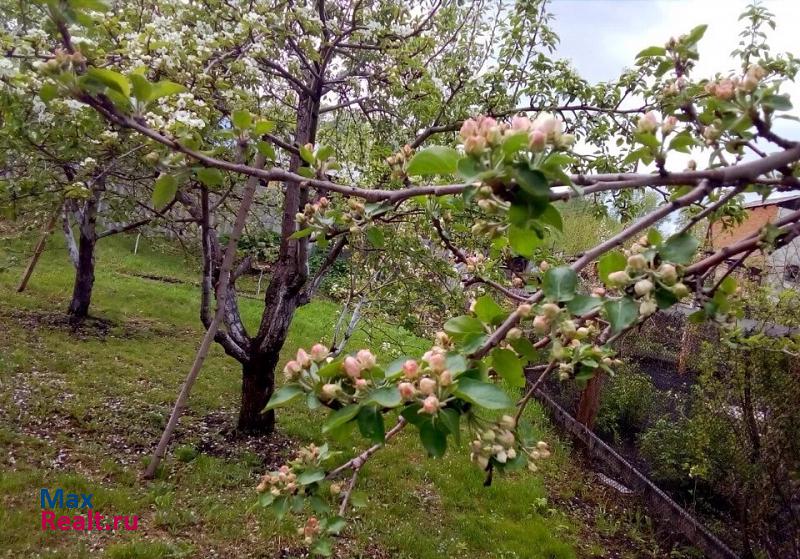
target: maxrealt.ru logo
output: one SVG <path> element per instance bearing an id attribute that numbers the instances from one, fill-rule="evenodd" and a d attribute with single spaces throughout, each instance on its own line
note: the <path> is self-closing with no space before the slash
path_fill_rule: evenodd
<path id="1" fill-rule="evenodd" d="M 85 494 L 65 493 L 63 489 L 59 488 L 52 493 L 43 487 L 40 491 L 40 502 L 42 510 L 41 523 L 41 530 L 82 531 L 98 530 L 98 531 L 123 529 L 129 531 L 138 529 L 138 515 L 121 515 L 107 516 L 93 511 L 93 494 Z M 55 511 L 50 509 L 65 509 L 76 512 L 82 509 L 86 512 L 78 515 L 67 514 L 57 515 Z"/>

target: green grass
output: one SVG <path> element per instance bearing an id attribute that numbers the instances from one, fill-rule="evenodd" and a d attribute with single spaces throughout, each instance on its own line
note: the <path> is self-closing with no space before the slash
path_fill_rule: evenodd
<path id="1" fill-rule="evenodd" d="M 239 365 L 214 346 L 196 385 L 160 478 L 145 484 L 138 477 L 192 359 L 199 340 L 197 262 L 171 245 L 144 239 L 137 255 L 132 255 L 133 236 L 101 240 L 91 315 L 105 319 L 102 335 L 91 328 L 74 334 L 60 322 L 71 291 L 72 272 L 59 238 L 54 235 L 25 293 L 13 291 L 36 235 L 0 237 L 0 542 L 7 557 L 47 557 L 172 558 L 217 557 L 276 557 L 282 548 L 301 549 L 289 522 L 278 522 L 261 509 L 254 509 L 256 484 L 266 459 L 273 463 L 290 455 L 292 447 L 320 439 L 318 430 L 324 414 L 293 407 L 281 412 L 275 439 L 232 440 L 228 432 L 234 423 L 239 391 Z M 610 535 L 595 532 L 594 502 L 607 502 L 570 457 L 568 446 L 558 442 L 539 408 L 531 406 L 530 417 L 555 448 L 555 455 L 537 474 L 521 473 L 496 479 L 491 487 L 483 488 L 481 472 L 469 464 L 465 448 L 453 448 L 442 461 L 426 459 L 412 433 L 403 433 L 363 469 L 359 488 L 369 496 L 368 505 L 354 514 L 347 530 L 337 542 L 336 556 L 431 558 L 443 557 L 564 558 L 603 556 L 615 548 L 621 557 L 660 556 L 650 529 L 613 517 L 616 530 Z M 105 514 L 139 514 L 139 532 L 68 533 L 39 531 L 38 490 L 43 487 L 94 493 L 95 510 Z M 283 354 L 284 359 L 298 348 L 330 336 L 338 306 L 332 301 L 317 301 L 297 310 Z M 426 342 L 388 325 L 377 331 L 357 331 L 349 348 L 358 349 L 368 338 L 374 348 L 391 339 L 402 342 L 395 354 L 423 349 Z M 261 304 L 257 299 L 240 300 L 246 325 L 257 326 Z M 367 442 L 356 436 L 337 445 L 347 454 L 364 448 Z M 576 499 L 587 505 L 580 511 L 558 505 Z M 141 276 L 166 277 L 181 281 L 168 283 Z M 604 506 L 598 518 L 608 524 L 609 510 Z"/>

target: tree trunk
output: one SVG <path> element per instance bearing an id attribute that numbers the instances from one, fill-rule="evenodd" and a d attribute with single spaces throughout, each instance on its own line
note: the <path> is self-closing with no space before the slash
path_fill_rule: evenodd
<path id="1" fill-rule="evenodd" d="M 270 281 L 265 293 L 265 305 L 258 333 L 251 343 L 250 358 L 243 368 L 242 402 L 238 424 L 240 430 L 252 433 L 268 433 L 274 430 L 274 413 L 261 414 L 274 389 L 275 369 L 278 363 L 280 351 L 286 340 L 290 323 L 296 310 L 301 304 L 308 277 L 308 238 L 292 239 L 292 234 L 297 230 L 296 215 L 305 206 L 308 194 L 306 188 L 295 182 L 287 182 L 284 187 L 284 200 L 281 229 L 281 242 L 278 258 Z M 317 85 L 315 95 L 302 95 L 298 110 L 295 143 L 301 145 L 315 142 L 321 93 Z M 293 154 L 289 163 L 289 171 L 297 172 L 301 164 L 298 154 Z"/>
<path id="2" fill-rule="evenodd" d="M 72 297 L 68 312 L 72 320 L 79 321 L 87 317 L 91 300 L 94 281 L 94 276 L 95 262 L 94 255 L 96 240 L 93 235 L 86 236 L 81 232 L 79 243 L 78 258 L 78 265 L 76 269 L 76 273 Z"/>
<path id="3" fill-rule="evenodd" d="M 95 256 L 95 248 L 97 240 L 96 224 L 97 208 L 100 196 L 100 191 L 98 188 L 85 203 L 82 209 L 78 212 L 79 224 L 78 260 L 72 298 L 68 311 L 71 321 L 80 322 L 88 316 L 94 282 Z"/>
<path id="4" fill-rule="evenodd" d="M 274 431 L 275 421 L 275 415 L 273 410 L 261 413 L 271 397 L 274 390 L 274 370 L 277 364 L 279 354 L 277 351 L 263 359 L 254 359 L 244 364 L 242 368 L 242 381 L 241 404 L 237 428 L 240 432 L 249 433 L 270 433 Z"/>

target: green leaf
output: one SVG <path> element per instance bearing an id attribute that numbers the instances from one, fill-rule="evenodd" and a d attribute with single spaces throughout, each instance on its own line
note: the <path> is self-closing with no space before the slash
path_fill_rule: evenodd
<path id="1" fill-rule="evenodd" d="M 132 86 L 133 96 L 141 102 L 146 103 L 150 101 L 152 93 L 152 86 L 146 77 L 138 73 L 132 73 L 128 76 Z"/>
<path id="2" fill-rule="evenodd" d="M 476 318 L 464 315 L 449 319 L 445 324 L 444 327 L 445 332 L 451 335 L 458 336 L 471 333 L 484 333 L 484 326 L 482 322 Z"/>
<path id="3" fill-rule="evenodd" d="M 491 354 L 492 362 L 492 366 L 499 375 L 513 388 L 520 388 L 524 386 L 525 380 L 522 364 L 514 352 L 508 349 L 495 348 Z"/>
<path id="4" fill-rule="evenodd" d="M 412 158 L 408 165 L 407 171 L 409 175 L 422 176 L 442 175 L 453 174 L 456 172 L 459 158 L 458 152 L 452 148 L 444 146 L 432 146 L 416 153 Z"/>
<path id="5" fill-rule="evenodd" d="M 363 406 L 359 412 L 357 418 L 357 424 L 362 435 L 373 443 L 383 443 L 385 439 L 385 429 L 383 416 L 376 406 Z"/>
<path id="6" fill-rule="evenodd" d="M 275 123 L 273 121 L 265 120 L 261 120 L 256 123 L 254 130 L 254 134 L 257 138 L 273 131 L 275 127 Z"/>
<path id="7" fill-rule="evenodd" d="M 638 53 L 635 58 L 640 58 L 658 56 L 662 56 L 666 55 L 666 48 L 659 46 L 653 46 L 646 48 Z"/>
<path id="8" fill-rule="evenodd" d="M 446 434 L 438 429 L 430 422 L 426 422 L 419 425 L 420 437 L 423 446 L 430 457 L 437 458 L 442 457 L 445 453 L 447 446 Z"/>
<path id="9" fill-rule="evenodd" d="M 664 260 L 678 264 L 688 264 L 692 259 L 699 245 L 698 239 L 688 232 L 684 232 L 673 236 L 666 240 L 659 249 L 659 254 Z"/>
<path id="10" fill-rule="evenodd" d="M 508 408 L 512 406 L 512 401 L 502 389 L 494 384 L 481 381 L 466 377 L 460 377 L 457 384 L 454 394 L 459 398 L 490 410 L 496 410 Z"/>
<path id="11" fill-rule="evenodd" d="M 633 324 L 638 319 L 638 305 L 634 300 L 628 297 L 624 297 L 618 300 L 608 300 L 603 305 L 607 319 L 611 325 L 612 333 L 617 333 L 622 331 Z"/>
<path id="12" fill-rule="evenodd" d="M 252 124 L 252 116 L 250 112 L 246 110 L 235 110 L 232 114 L 232 123 L 235 128 L 242 130 L 249 129 Z"/>
<path id="13" fill-rule="evenodd" d="M 484 324 L 496 325 L 500 324 L 504 320 L 508 313 L 489 295 L 483 295 L 476 300 L 474 309 L 477 316 Z"/>
<path id="14" fill-rule="evenodd" d="M 661 233 L 655 228 L 651 228 L 647 234 L 647 239 L 650 244 L 654 246 L 657 246 L 661 244 L 663 240 Z"/>
<path id="15" fill-rule="evenodd" d="M 151 91 L 149 98 L 151 102 L 161 98 L 166 97 L 185 92 L 187 88 L 180 84 L 167 80 L 163 80 L 156 83 L 152 84 Z"/>
<path id="16" fill-rule="evenodd" d="M 301 157 L 307 164 L 312 165 L 315 161 L 315 157 L 312 151 L 304 145 L 299 147 L 299 152 Z"/>
<path id="17" fill-rule="evenodd" d="M 275 160 L 276 156 L 275 150 L 271 143 L 264 141 L 259 141 L 256 145 L 259 153 L 269 160 Z"/>
<path id="18" fill-rule="evenodd" d="M 547 206 L 540 216 L 540 220 L 544 223 L 550 225 L 559 231 L 563 232 L 563 221 L 560 213 L 554 204 L 548 204 Z"/>
<path id="19" fill-rule="evenodd" d="M 310 549 L 313 554 L 319 555 L 325 557 L 331 556 L 333 552 L 331 542 L 326 538 L 322 538 L 316 540 Z"/>
<path id="20" fill-rule="evenodd" d="M 528 133 L 524 131 L 520 131 L 503 137 L 502 149 L 508 161 L 518 152 L 522 149 L 527 146 L 529 139 Z"/>
<path id="21" fill-rule="evenodd" d="M 297 482 L 302 485 L 309 485 L 316 482 L 323 480 L 325 477 L 325 470 L 318 468 L 306 470 L 301 473 L 297 476 Z"/>
<path id="22" fill-rule="evenodd" d="M 286 385 L 274 392 L 267 405 L 262 412 L 262 413 L 287 404 L 294 400 L 304 393 L 303 389 L 296 385 Z"/>
<path id="23" fill-rule="evenodd" d="M 691 147 L 697 144 L 696 142 L 690 133 L 684 130 L 673 137 L 669 144 L 668 149 L 685 153 L 689 153 Z"/>
<path id="24" fill-rule="evenodd" d="M 441 426 L 445 428 L 448 433 L 454 436 L 455 440 L 458 442 L 460 435 L 460 429 L 459 425 L 460 419 L 460 415 L 457 410 L 450 408 L 441 409 L 435 420 L 440 422 Z"/>
<path id="25" fill-rule="evenodd" d="M 526 258 L 531 258 L 535 251 L 542 241 L 532 230 L 511 224 L 508 230 L 508 237 L 510 246 L 515 253 Z"/>
<path id="26" fill-rule="evenodd" d="M 787 95 L 765 95 L 762 99 L 762 105 L 773 110 L 786 111 L 792 109 L 793 105 Z"/>
<path id="27" fill-rule="evenodd" d="M 298 239 L 306 237 L 313 233 L 314 229 L 309 227 L 297 231 L 290 236 L 289 239 Z"/>
<path id="28" fill-rule="evenodd" d="M 130 97 L 131 85 L 127 78 L 121 74 L 112 70 L 100 68 L 91 68 L 87 71 L 87 75 L 123 95 L 126 97 Z"/>
<path id="29" fill-rule="evenodd" d="M 156 209 L 160 209 L 164 207 L 174 199 L 178 185 L 177 180 L 173 175 L 163 174 L 158 177 L 154 184 L 152 198 L 153 205 Z"/>
<path id="30" fill-rule="evenodd" d="M 343 517 L 339 516 L 334 516 L 328 520 L 326 528 L 326 532 L 332 534 L 339 534 L 346 525 L 346 521 Z"/>
<path id="31" fill-rule="evenodd" d="M 534 362 L 541 358 L 538 351 L 530 340 L 524 337 L 522 337 L 515 340 L 510 340 L 509 343 L 516 352 L 527 362 Z"/>
<path id="32" fill-rule="evenodd" d="M 273 513 L 279 520 L 284 517 L 289 508 L 289 498 L 285 496 L 282 496 L 275 499 L 271 506 Z"/>
<path id="33" fill-rule="evenodd" d="M 379 388 L 370 393 L 364 403 L 374 403 L 386 408 L 393 408 L 398 406 L 402 403 L 402 399 L 398 389 L 394 386 L 384 386 L 386 387 Z"/>
<path id="34" fill-rule="evenodd" d="M 577 274 L 571 268 L 564 266 L 547 269 L 543 278 L 542 288 L 544 293 L 547 298 L 553 301 L 568 301 L 574 298 L 577 285 Z"/>
<path id="35" fill-rule="evenodd" d="M 205 185 L 212 188 L 220 186 L 223 182 L 224 177 L 220 170 L 215 168 L 201 168 L 196 173 L 199 181 Z"/>
<path id="36" fill-rule="evenodd" d="M 567 303 L 567 308 L 573 315 L 578 316 L 584 315 L 597 309 L 603 305 L 603 299 L 599 297 L 595 297 L 581 294 L 577 294 L 574 298 Z"/>
<path id="37" fill-rule="evenodd" d="M 532 170 L 525 165 L 516 167 L 514 172 L 517 182 L 522 190 L 533 198 L 537 202 L 544 205 L 549 203 L 550 197 L 550 189 L 549 184 L 544 174 L 540 171 L 536 170 Z"/>
<path id="38" fill-rule="evenodd" d="M 43 102 L 48 103 L 57 97 L 58 97 L 59 93 L 58 87 L 54 84 L 48 83 L 42 86 L 39 92 L 39 96 Z"/>
<path id="39" fill-rule="evenodd" d="M 375 227 L 368 227 L 365 232 L 367 239 L 373 247 L 378 248 L 385 248 L 385 240 L 383 231 L 379 228 Z"/>
<path id="40" fill-rule="evenodd" d="M 608 285 L 608 277 L 611 273 L 625 269 L 627 265 L 627 259 L 620 251 L 610 251 L 601 257 L 598 262 L 598 273 L 601 280 L 604 284 Z"/>
<path id="41" fill-rule="evenodd" d="M 685 45 L 690 46 L 695 45 L 704 35 L 707 28 L 707 24 L 702 24 L 695 27 L 690 31 L 685 40 Z"/>
<path id="42" fill-rule="evenodd" d="M 360 405 L 356 404 L 350 404 L 330 414 L 322 427 L 322 434 L 326 433 L 349 422 L 359 413 Z"/>

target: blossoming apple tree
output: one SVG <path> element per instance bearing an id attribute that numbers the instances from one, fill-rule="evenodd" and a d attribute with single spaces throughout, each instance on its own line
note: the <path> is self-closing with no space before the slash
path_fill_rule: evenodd
<path id="1" fill-rule="evenodd" d="M 800 212 L 793 211 L 726 248 L 701 256 L 690 228 L 702 220 L 722 219 L 741 192 L 771 193 L 798 189 L 800 144 L 775 132 L 774 122 L 792 106 L 780 87 L 797 72 L 795 59 L 744 46 L 740 71 L 699 79 L 692 74 L 705 26 L 638 53 L 637 67 L 600 98 L 566 78 L 558 83 L 568 94 L 548 89 L 542 66 L 519 72 L 528 59 L 546 59 L 513 50 L 520 34 L 512 32 L 492 58 L 501 62 L 483 78 L 460 74 L 472 66 L 437 63 L 443 52 L 472 61 L 463 28 L 480 27 L 482 4 L 427 3 L 415 11 L 394 3 L 325 3 L 280 12 L 266 2 L 251 3 L 255 14 L 271 21 L 252 31 L 241 13 L 229 44 L 211 48 L 201 32 L 192 34 L 194 68 L 175 61 L 166 45 L 145 56 L 128 29 L 114 51 L 83 51 L 74 42 L 71 19 L 123 28 L 125 19 L 102 14 L 97 0 L 46 1 L 58 45 L 43 70 L 56 94 L 83 102 L 116 127 L 138 133 L 151 144 L 160 177 L 155 190 L 186 198 L 201 222 L 205 252 L 203 311 L 207 332 L 181 397 L 185 396 L 213 339 L 244 364 L 241 427 L 273 423 L 272 410 L 295 401 L 330 409 L 323 435 L 357 429 L 373 446 L 341 464 L 325 445 L 302 449 L 296 459 L 262 479 L 260 503 L 280 514 L 306 514 L 300 531 L 317 554 L 330 553 L 329 535 L 341 530 L 359 472 L 370 457 L 405 428 L 415 429 L 427 454 L 438 457 L 467 430 L 471 459 L 488 474 L 535 464 L 551 452 L 545 442 L 530 439 L 521 414 L 541 382 L 551 374 L 565 382 L 587 383 L 612 372 L 617 364 L 613 341 L 660 310 L 684 301 L 698 306 L 692 320 L 711 320 L 736 328 L 729 299 L 737 295 L 732 272 L 750 253 L 782 247 L 800 234 Z M 324 246 L 332 262 L 346 244 L 379 243 L 380 231 L 421 231 L 424 222 L 450 256 L 487 289 L 462 315 L 447 319 L 428 352 L 390 362 L 369 348 L 333 358 L 323 343 L 300 351 L 285 365 L 283 386 L 273 393 L 275 367 L 293 311 L 307 296 L 309 247 Z M 570 262 L 550 262 L 505 278 L 495 270 L 506 256 L 538 257 L 549 231 L 563 227 L 558 205 L 575 198 L 613 196 L 650 188 L 664 202 Z M 260 183 L 283 195 L 280 256 L 270 284 L 258 333 L 250 337 L 236 316 L 234 248 Z M 211 195 L 236 176 L 245 178 L 230 243 L 212 259 Z M 208 100 L 190 117 L 170 122 L 172 94 L 155 103 L 155 95 L 185 90 Z M 354 149 L 337 148 L 337 138 L 349 147 L 359 135 L 342 132 L 358 128 L 377 134 L 363 154 L 369 163 L 359 167 Z M 676 155 L 694 149 L 708 155 L 708 165 L 676 168 Z M 691 211 L 688 223 L 669 236 L 655 227 L 684 209 Z M 513 12 L 512 28 L 527 25 L 539 21 L 521 3 Z M 349 118 L 327 128 L 323 114 L 345 109 Z M 168 21 L 189 25 L 182 7 L 170 7 Z M 585 284 L 579 274 L 596 265 L 599 283 Z M 622 109 L 620 102 L 630 94 L 644 101 L 637 109 Z M 472 238 L 464 247 L 450 229 L 462 232 L 469 222 Z M 276 137 L 280 119 L 285 119 L 293 141 Z M 416 220 L 398 226 L 391 216 L 412 212 Z M 464 116 L 477 103 L 485 116 Z M 459 131 L 454 143 L 436 134 Z M 223 17 L 196 25 L 225 25 Z M 322 103 L 328 93 L 337 99 L 329 108 Z M 209 315 L 212 296 L 217 300 L 215 316 Z M 222 14 L 241 6 L 219 5 Z M 517 78 L 501 88 L 506 73 Z M 409 137 L 405 146 L 393 136 Z M 374 156 L 394 144 L 394 151 Z"/>

